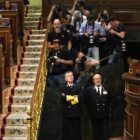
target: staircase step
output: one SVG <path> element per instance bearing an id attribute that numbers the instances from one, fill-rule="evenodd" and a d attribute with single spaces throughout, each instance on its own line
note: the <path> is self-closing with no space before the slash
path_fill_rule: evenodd
<path id="1" fill-rule="evenodd" d="M 7 95 L 6 100 L 10 99 L 9 100 L 9 103 L 12 104 L 17 105 L 30 104 L 31 102 L 32 96 L 10 96 L 8 97 Z"/>
<path id="2" fill-rule="evenodd" d="M 40 58 L 41 52 L 22 52 L 21 55 L 22 58 Z"/>
<path id="3" fill-rule="evenodd" d="M 31 35 L 27 36 L 27 40 L 40 40 L 45 39 L 45 34 L 40 34 L 38 35 Z"/>
<path id="4" fill-rule="evenodd" d="M 4 136 L 0 137 L 0 140 L 27 140 L 27 137 L 12 137 L 14 136 L 9 137 L 5 136 L 3 137 Z"/>
<path id="5" fill-rule="evenodd" d="M 45 34 L 46 33 L 46 29 L 42 29 L 44 30 L 30 30 L 30 34 Z"/>
<path id="6" fill-rule="evenodd" d="M 26 113 L 28 108 L 30 105 L 16 105 L 8 104 L 10 105 L 5 105 L 4 108 L 8 113 Z"/>
<path id="7" fill-rule="evenodd" d="M 36 79 L 16 79 L 11 81 L 14 83 L 13 86 L 15 83 L 15 86 L 34 86 L 35 80 Z"/>
<path id="8" fill-rule="evenodd" d="M 17 72 L 13 75 L 16 75 L 13 77 L 17 78 L 24 79 L 31 79 L 36 78 L 37 72 Z"/>
<path id="9" fill-rule="evenodd" d="M 40 30 L 41 28 L 41 26 L 24 26 L 24 29 L 27 30 L 33 30 L 31 29 L 36 30 L 34 29 Z"/>
<path id="10" fill-rule="evenodd" d="M 26 52 L 24 51 L 29 52 L 41 52 L 42 50 L 43 45 L 38 45 L 34 46 L 29 46 L 23 47 L 23 51 Z"/>
<path id="11" fill-rule="evenodd" d="M 39 64 L 40 58 L 21 58 L 20 61 L 21 64 Z"/>
<path id="12" fill-rule="evenodd" d="M 26 21 L 25 23 L 24 21 L 24 26 L 38 26 L 36 27 L 41 26 L 41 21 Z"/>
<path id="13" fill-rule="evenodd" d="M 32 96 L 33 91 L 34 87 L 35 86 L 18 86 L 11 89 L 11 95 L 20 96 Z"/>
<path id="14" fill-rule="evenodd" d="M 40 40 L 30 40 L 26 41 L 26 46 L 32 46 L 43 45 L 44 41 L 44 39 Z"/>
<path id="15" fill-rule="evenodd" d="M 41 21 L 41 17 L 37 18 L 39 17 L 24 17 L 24 21 Z"/>
<path id="16" fill-rule="evenodd" d="M 18 71 L 19 71 L 23 72 L 21 71 L 30 72 L 36 72 L 38 69 L 38 65 L 34 65 L 30 66 L 32 65 L 28 65 L 22 64 L 24 65 L 18 65 Z"/>
<path id="17" fill-rule="evenodd" d="M 28 132 L 27 134 L 27 127 L 25 126 L 2 126 L 1 129 L 1 135 L 10 136 L 15 136 L 18 137 L 16 136 L 20 137 L 27 136 Z"/>
<path id="18" fill-rule="evenodd" d="M 25 6 L 25 9 L 28 10 L 37 10 L 42 9 L 42 6 L 40 5 L 38 6 L 34 5 L 36 6 L 31 5 L 33 6 Z"/>
<path id="19" fill-rule="evenodd" d="M 38 10 L 31 9 L 27 10 L 26 8 L 25 13 L 42 13 L 42 9 L 36 9 Z"/>
<path id="20" fill-rule="evenodd" d="M 36 17 L 40 18 L 42 15 L 42 13 L 29 13 L 24 15 L 26 16 L 24 17 Z"/>
<path id="21" fill-rule="evenodd" d="M 17 113 L 11 113 L 13 114 L 9 114 L 7 118 L 6 116 L 7 116 L 6 114 L 3 120 L 3 124 L 6 125 L 10 126 L 11 125 L 23 125 L 27 124 L 27 117 L 28 117 L 27 113 L 21 113 L 23 114 Z"/>

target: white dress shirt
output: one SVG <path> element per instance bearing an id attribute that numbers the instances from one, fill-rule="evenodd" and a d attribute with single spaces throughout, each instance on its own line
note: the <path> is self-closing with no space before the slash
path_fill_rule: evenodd
<path id="1" fill-rule="evenodd" d="M 98 93 L 98 88 L 99 88 L 100 96 L 102 92 L 102 85 L 98 86 L 100 87 L 97 86 L 95 85 L 96 92 Z"/>

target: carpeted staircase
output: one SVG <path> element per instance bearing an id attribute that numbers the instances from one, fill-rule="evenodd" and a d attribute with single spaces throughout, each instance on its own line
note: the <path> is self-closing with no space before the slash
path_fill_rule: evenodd
<path id="1" fill-rule="evenodd" d="M 19 65 L 17 67 L 17 72 L 15 72 L 13 76 L 14 78 L 11 82 L 11 92 L 4 96 L 4 100 L 3 113 L 5 113 L 1 115 L 0 125 L 1 123 L 0 140 L 27 140 L 27 133 L 28 135 L 27 126 L 27 112 L 26 114 L 27 109 L 31 102 L 34 85 L 36 78 L 37 71 L 40 59 L 40 56 L 43 45 L 46 29 L 42 30 L 41 16 L 42 12 L 41 6 L 29 6 L 25 8 L 24 29 L 30 33 L 27 36 L 26 44 L 21 50 L 20 54 L 20 58 L 18 61 Z"/>

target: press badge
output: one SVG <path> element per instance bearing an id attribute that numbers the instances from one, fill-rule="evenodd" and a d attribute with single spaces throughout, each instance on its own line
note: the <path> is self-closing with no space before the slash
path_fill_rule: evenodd
<path id="1" fill-rule="evenodd" d="M 107 94 L 107 91 L 103 91 L 103 94 Z"/>

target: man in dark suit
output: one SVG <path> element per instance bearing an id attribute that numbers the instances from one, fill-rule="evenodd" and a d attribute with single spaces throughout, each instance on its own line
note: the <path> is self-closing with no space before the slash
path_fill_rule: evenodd
<path id="1" fill-rule="evenodd" d="M 111 98 L 111 92 L 110 87 L 106 85 L 102 85 L 102 80 L 101 75 L 97 74 L 93 76 L 93 81 L 95 85 L 93 85 L 87 88 L 84 99 L 85 104 L 87 105 L 90 113 L 92 125 L 93 125 L 94 133 L 95 140 L 109 140 L 109 114 Z"/>
<path id="2" fill-rule="evenodd" d="M 65 73 L 65 79 L 67 83 L 66 85 L 60 86 L 60 96 L 62 100 L 62 140 L 69 140 L 70 138 L 70 128 L 73 127 L 74 136 L 74 140 L 80 140 L 82 139 L 81 134 L 81 126 L 80 109 L 82 97 L 82 91 L 81 87 L 77 84 L 74 83 L 74 77 L 72 72 L 70 71 L 69 71 Z"/>

